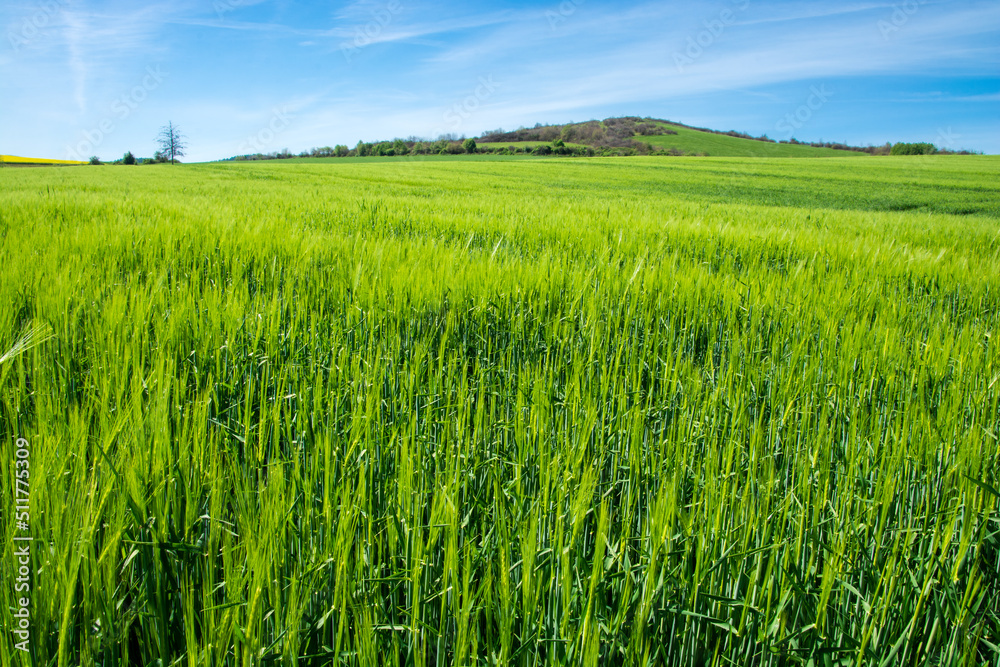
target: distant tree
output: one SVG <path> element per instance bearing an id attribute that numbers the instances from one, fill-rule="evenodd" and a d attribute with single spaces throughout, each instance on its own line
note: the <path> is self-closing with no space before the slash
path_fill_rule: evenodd
<path id="1" fill-rule="evenodd" d="M 475 153 L 477 148 L 477 144 L 473 138 L 468 138 L 463 142 L 463 147 L 467 153 Z"/>
<path id="2" fill-rule="evenodd" d="M 345 157 L 349 154 L 350 150 L 347 145 L 337 145 L 334 149 L 334 154 L 338 157 Z"/>
<path id="3" fill-rule="evenodd" d="M 171 120 L 167 126 L 162 127 L 157 140 L 163 154 L 173 165 L 176 161 L 176 157 L 184 157 L 187 146 L 184 140 L 185 138 L 180 132 L 178 127 L 173 125 Z"/>
<path id="4" fill-rule="evenodd" d="M 890 151 L 890 155 L 930 155 L 937 152 L 936 148 L 933 144 L 925 143 L 897 143 L 892 145 Z"/>
<path id="5" fill-rule="evenodd" d="M 89 164 L 92 165 L 99 165 L 103 164 L 100 160 L 98 156 L 91 156 L 89 160 Z"/>
<path id="6" fill-rule="evenodd" d="M 409 148 L 403 140 L 399 139 L 395 139 L 393 143 L 393 150 L 394 154 L 398 156 L 407 155 L 409 152 Z"/>
<path id="7" fill-rule="evenodd" d="M 129 151 L 124 154 L 122 159 L 122 163 L 126 165 L 133 165 L 137 164 L 135 156 Z"/>
<path id="8" fill-rule="evenodd" d="M 449 142 L 441 149 L 440 154 L 445 155 L 453 155 L 462 154 L 467 152 L 462 143 L 456 142 Z"/>

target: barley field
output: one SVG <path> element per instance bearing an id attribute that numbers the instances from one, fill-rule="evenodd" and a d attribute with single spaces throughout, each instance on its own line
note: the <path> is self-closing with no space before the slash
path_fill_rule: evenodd
<path id="1" fill-rule="evenodd" d="M 688 158 L 360 160 L 0 170 L 0 386 L 2 571 L 0 665 L 237 665 L 1000 665 L 1000 339 L 1000 157 L 781 159 Z M 30 534 L 30 590 L 16 594 L 16 539 Z M 23 595 L 30 600 L 30 652 L 18 651 L 15 612 Z M 14 521 L 21 471 L 30 469 L 30 520 Z"/>

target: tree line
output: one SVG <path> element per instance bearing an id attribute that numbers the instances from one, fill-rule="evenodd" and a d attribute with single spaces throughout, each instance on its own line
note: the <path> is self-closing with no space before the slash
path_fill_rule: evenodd
<path id="1" fill-rule="evenodd" d="M 530 128 L 523 127 L 509 131 L 499 129 L 486 132 L 476 139 L 444 134 L 435 141 L 412 137 L 387 141 L 359 142 L 353 148 L 346 145 L 316 147 L 296 154 L 286 149 L 269 153 L 259 153 L 236 156 L 229 160 L 260 160 L 300 158 L 421 156 L 428 155 L 454 155 L 475 153 L 510 155 L 619 156 L 638 155 L 705 155 L 705 153 L 687 153 L 677 148 L 661 148 L 644 141 L 642 137 L 679 134 L 670 126 L 774 144 L 788 144 L 868 153 L 872 155 L 975 154 L 969 151 L 954 151 L 938 148 L 928 143 L 855 146 L 842 142 L 804 142 L 794 138 L 777 141 L 765 135 L 757 136 L 733 130 L 721 131 L 687 125 L 671 121 L 645 117 L 626 116 L 564 124 L 538 124 Z"/>
<path id="2" fill-rule="evenodd" d="M 174 165 L 178 158 L 184 156 L 188 145 L 185 137 L 178 126 L 169 121 L 167 125 L 162 127 L 156 141 L 159 148 L 155 153 L 153 158 L 137 158 L 130 150 L 123 154 L 122 158 L 115 160 L 110 164 L 132 165 L 169 162 Z M 94 165 L 104 164 L 97 155 L 89 158 L 89 164 Z"/>
<path id="3" fill-rule="evenodd" d="M 483 145 L 476 143 L 474 139 L 468 139 L 463 142 L 455 141 L 413 142 L 401 140 L 402 144 L 395 142 L 360 142 L 354 149 L 343 145 L 314 148 L 297 154 L 286 149 L 269 153 L 248 154 L 232 157 L 225 161 L 250 161 L 301 158 L 374 157 L 449 155 L 476 154 L 493 155 L 529 155 L 544 156 L 551 155 L 585 157 L 651 155 L 686 155 L 683 151 L 674 148 L 662 149 L 645 142 L 635 141 L 628 146 L 616 147 L 570 146 L 561 140 L 531 145 Z"/>

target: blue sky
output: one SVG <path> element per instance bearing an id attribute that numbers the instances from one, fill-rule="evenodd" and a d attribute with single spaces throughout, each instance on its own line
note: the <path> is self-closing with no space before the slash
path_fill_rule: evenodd
<path id="1" fill-rule="evenodd" d="M 735 129 L 779 139 L 842 141 L 860 145 L 923 140 L 942 146 L 1000 153 L 1000 2 L 990 1 L 820 2 L 725 0 L 692 3 L 555 0 L 541 3 L 401 0 L 366 0 L 322 3 L 287 0 L 177 0 L 162 3 L 110 0 L 6 0 L 0 7 L 0 153 L 53 158 L 118 157 L 128 149 L 141 156 L 152 155 L 159 127 L 172 119 L 189 139 L 188 161 L 212 160 L 248 152 L 306 148 L 396 137 L 478 134 L 485 130 L 625 115 L 653 116 L 721 130 Z"/>

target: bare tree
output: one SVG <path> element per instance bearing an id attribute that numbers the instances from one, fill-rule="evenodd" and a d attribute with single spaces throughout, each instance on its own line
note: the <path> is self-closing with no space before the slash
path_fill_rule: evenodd
<path id="1" fill-rule="evenodd" d="M 177 157 L 184 157 L 187 146 L 184 135 L 181 134 L 178 127 L 173 125 L 172 121 L 162 128 L 157 140 L 163 156 L 170 159 L 171 163 L 174 164 Z"/>

